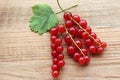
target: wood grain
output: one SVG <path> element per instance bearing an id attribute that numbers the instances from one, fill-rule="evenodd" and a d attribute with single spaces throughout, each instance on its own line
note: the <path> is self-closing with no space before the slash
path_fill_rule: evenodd
<path id="1" fill-rule="evenodd" d="M 31 6 L 35 4 L 42 3 L 46 3 L 50 5 L 51 5 L 55 12 L 59 12 L 59 9 L 55 1 L 56 0 L 0 0 L 0 80 L 54 80 L 51 76 L 51 72 L 50 68 L 51 64 L 51 58 L 49 45 L 50 45 L 49 37 L 49 33 L 45 33 L 44 35 L 40 36 L 39 34 L 31 32 L 29 28 L 29 21 L 30 17 L 32 14 Z M 89 25 L 93 27 L 93 31 L 97 33 L 100 38 L 108 43 L 108 47 L 102 56 L 93 56 L 91 61 L 89 65 L 85 67 L 83 67 L 74 62 L 66 53 L 66 50 L 64 50 L 66 64 L 63 70 L 61 75 L 58 80 L 120 80 L 120 21 L 120 0 L 68 0 L 61 0 L 61 5 L 64 9 L 65 8 L 69 7 L 71 5 L 78 4 L 79 6 L 75 8 L 70 10 L 71 11 L 75 14 L 79 14 L 80 16 L 88 21 Z M 62 13 L 57 16 L 62 20 Z"/>

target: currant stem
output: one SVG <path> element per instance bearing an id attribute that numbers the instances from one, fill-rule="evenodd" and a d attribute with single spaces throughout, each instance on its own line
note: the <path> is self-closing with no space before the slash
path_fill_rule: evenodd
<path id="1" fill-rule="evenodd" d="M 66 11 L 73 8 L 79 6 L 77 5 L 78 4 L 74 5 L 65 9 L 62 10 Z M 56 13 L 55 14 L 63 13 L 62 12 L 64 11 L 60 11 Z"/>
<path id="2" fill-rule="evenodd" d="M 65 10 L 61 8 L 63 7 L 60 6 L 59 0 L 57 0 L 57 3 L 62 12 L 65 12 Z"/>
<path id="3" fill-rule="evenodd" d="M 84 57 L 86 56 L 84 54 L 78 45 L 76 43 L 69 32 L 68 31 L 66 27 L 65 28 L 67 34 L 68 34 L 75 45 L 79 50 Z"/>
<path id="4" fill-rule="evenodd" d="M 73 21 L 85 32 L 87 33 L 89 37 L 91 37 L 98 45 L 99 43 L 100 48 L 101 47 L 101 43 L 97 42 L 94 38 L 94 37 L 91 36 L 85 29 L 81 27 L 81 25 L 77 22 L 69 15 L 69 16 L 71 19 Z"/>

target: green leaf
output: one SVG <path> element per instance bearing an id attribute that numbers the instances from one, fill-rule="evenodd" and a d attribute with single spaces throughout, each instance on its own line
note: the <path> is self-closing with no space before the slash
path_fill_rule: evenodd
<path id="1" fill-rule="evenodd" d="M 32 8 L 33 10 L 33 14 L 35 14 L 31 17 L 30 22 L 30 26 L 31 30 L 35 31 L 33 32 L 37 32 L 41 34 L 42 34 L 46 32 L 52 28 L 52 27 L 56 26 L 59 22 L 59 21 L 56 15 L 53 11 L 51 7 L 49 5 L 45 4 L 36 4 L 38 5 L 34 5 Z"/>

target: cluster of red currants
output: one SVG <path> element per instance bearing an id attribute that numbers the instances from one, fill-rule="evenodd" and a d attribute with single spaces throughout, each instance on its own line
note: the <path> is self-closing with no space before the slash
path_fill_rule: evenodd
<path id="1" fill-rule="evenodd" d="M 52 51 L 51 54 L 53 58 L 53 63 L 51 67 L 52 71 L 52 76 L 56 78 L 57 76 L 58 78 L 60 70 L 65 64 L 65 63 L 63 59 L 64 59 L 64 56 L 62 52 L 63 52 L 63 46 L 61 45 L 62 43 L 62 39 L 61 35 L 63 35 L 61 33 L 65 32 L 65 29 L 62 24 L 60 24 L 56 27 L 51 29 L 50 31 L 51 35 L 50 39 L 52 43 L 51 46 Z M 61 28 L 62 26 L 63 30 Z"/>
<path id="2" fill-rule="evenodd" d="M 53 59 L 52 72 L 52 76 L 56 78 L 57 77 L 59 76 L 60 67 L 61 69 L 65 64 L 64 60 L 63 62 L 64 55 L 62 54 L 63 48 L 63 46 L 61 45 L 63 41 L 62 41 L 63 39 L 61 38 L 64 38 L 64 42 L 66 43 L 67 47 L 67 53 L 76 61 L 80 64 L 83 65 L 88 64 L 90 61 L 90 54 L 93 55 L 102 54 L 107 45 L 106 42 L 101 41 L 97 36 L 96 33 L 92 32 L 92 31 L 91 27 L 89 27 L 86 20 L 82 20 L 81 21 L 80 16 L 76 15 L 73 15 L 69 12 L 65 12 L 64 15 L 64 19 L 65 23 L 63 24 L 56 25 L 58 26 L 53 28 L 50 31 L 51 36 L 50 39 L 52 43 L 51 45 L 52 53 L 51 52 Z"/>

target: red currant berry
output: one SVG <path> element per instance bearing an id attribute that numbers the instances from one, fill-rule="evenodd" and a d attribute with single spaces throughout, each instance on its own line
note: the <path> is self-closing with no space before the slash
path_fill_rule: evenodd
<path id="1" fill-rule="evenodd" d="M 56 58 L 53 59 L 53 64 L 58 64 L 58 59 Z"/>
<path id="2" fill-rule="evenodd" d="M 63 51 L 63 46 L 58 46 L 56 49 L 57 52 L 60 53 Z"/>
<path id="3" fill-rule="evenodd" d="M 90 34 L 93 38 L 97 38 L 97 36 L 94 32 L 90 32 L 92 33 Z"/>
<path id="4" fill-rule="evenodd" d="M 82 28 L 83 26 L 84 30 L 87 26 L 87 21 L 85 20 L 80 20 L 80 24 Z"/>
<path id="5" fill-rule="evenodd" d="M 95 39 L 95 40 L 100 43 L 101 43 L 101 40 L 98 38 Z"/>
<path id="6" fill-rule="evenodd" d="M 83 55 L 88 55 L 88 50 L 86 49 L 82 49 L 82 52 L 85 54 Z"/>
<path id="7" fill-rule="evenodd" d="M 85 63 L 85 59 L 82 57 L 80 57 L 79 60 L 79 64 L 84 65 Z"/>
<path id="8" fill-rule="evenodd" d="M 51 49 L 54 50 L 56 49 L 56 46 L 53 42 L 51 45 Z"/>
<path id="9" fill-rule="evenodd" d="M 77 32 L 78 37 L 82 37 L 82 33 L 85 31 L 82 30 L 80 28 Z"/>
<path id="10" fill-rule="evenodd" d="M 75 48 L 72 46 L 68 46 L 67 49 L 68 54 L 72 56 L 72 54 L 73 56 L 75 52 Z"/>
<path id="11" fill-rule="evenodd" d="M 65 28 L 63 24 L 59 24 L 57 27 L 58 32 L 63 33 L 65 32 Z"/>
<path id="12" fill-rule="evenodd" d="M 60 60 L 58 63 L 59 68 L 60 67 L 63 67 L 65 64 L 64 60 Z"/>
<path id="13" fill-rule="evenodd" d="M 106 48 L 107 47 L 107 43 L 105 42 L 100 43 L 102 44 L 102 48 Z"/>
<path id="14" fill-rule="evenodd" d="M 73 22 L 70 20 L 66 21 L 65 20 L 65 25 L 68 29 L 69 28 L 73 26 Z"/>
<path id="15" fill-rule="evenodd" d="M 52 43 L 54 43 L 56 39 L 56 36 L 51 36 L 50 39 Z"/>
<path id="16" fill-rule="evenodd" d="M 64 41 L 68 44 L 72 42 L 72 41 L 69 35 L 67 35 L 64 37 Z"/>
<path id="17" fill-rule="evenodd" d="M 91 38 L 90 40 L 89 38 L 85 40 L 85 44 L 89 47 L 92 43 Z"/>
<path id="18" fill-rule="evenodd" d="M 59 69 L 58 65 L 54 64 L 51 66 L 51 68 L 54 72 L 54 70 L 59 70 Z"/>
<path id="19" fill-rule="evenodd" d="M 64 59 L 64 55 L 63 54 L 59 54 L 57 58 L 59 60 L 63 60 Z"/>
<path id="20" fill-rule="evenodd" d="M 90 35 L 92 31 L 92 29 L 88 26 L 87 26 L 86 30 Z"/>
<path id="21" fill-rule="evenodd" d="M 85 56 L 84 58 L 85 62 L 85 64 L 88 64 L 90 61 L 90 57 L 89 56 Z"/>
<path id="22" fill-rule="evenodd" d="M 100 39 L 98 38 L 97 37 L 93 43 L 94 46 L 99 46 L 99 43 L 101 43 Z"/>
<path id="23" fill-rule="evenodd" d="M 79 47 L 80 49 L 82 46 L 82 42 L 79 40 L 74 41 L 76 42 L 76 43 Z"/>
<path id="24" fill-rule="evenodd" d="M 66 20 L 70 20 L 71 19 L 70 16 L 72 17 L 72 13 L 70 12 L 65 12 L 64 15 L 64 19 Z"/>
<path id="25" fill-rule="evenodd" d="M 85 39 L 87 39 L 89 37 L 87 33 L 85 32 L 82 33 L 82 38 Z"/>
<path id="26" fill-rule="evenodd" d="M 59 71 L 56 70 L 52 72 L 52 76 L 55 78 L 57 78 L 59 75 Z"/>
<path id="27" fill-rule="evenodd" d="M 80 21 L 80 17 L 77 15 L 73 15 L 72 17 L 75 21 L 79 23 Z"/>
<path id="28" fill-rule="evenodd" d="M 52 53 L 51 53 L 54 58 L 58 56 L 58 53 L 54 50 L 53 49 Z"/>
<path id="29" fill-rule="evenodd" d="M 51 30 L 50 28 L 50 34 L 53 35 L 57 35 L 58 32 L 56 28 L 52 28 Z"/>
<path id="30" fill-rule="evenodd" d="M 78 61 L 81 56 L 80 57 L 80 53 L 76 52 L 73 56 L 74 60 Z"/>
<path id="31" fill-rule="evenodd" d="M 96 47 L 92 45 L 89 47 L 90 54 L 91 53 L 92 54 L 96 54 Z"/>
<path id="32" fill-rule="evenodd" d="M 62 40 L 58 38 L 58 39 L 55 40 L 55 44 L 58 46 L 62 44 Z"/>
<path id="33" fill-rule="evenodd" d="M 98 53 L 101 54 L 103 53 L 104 49 L 101 47 L 100 46 L 97 50 Z"/>
<path id="34" fill-rule="evenodd" d="M 75 35 L 76 33 L 76 29 L 73 27 L 72 27 L 68 29 L 68 31 L 71 35 Z"/>

